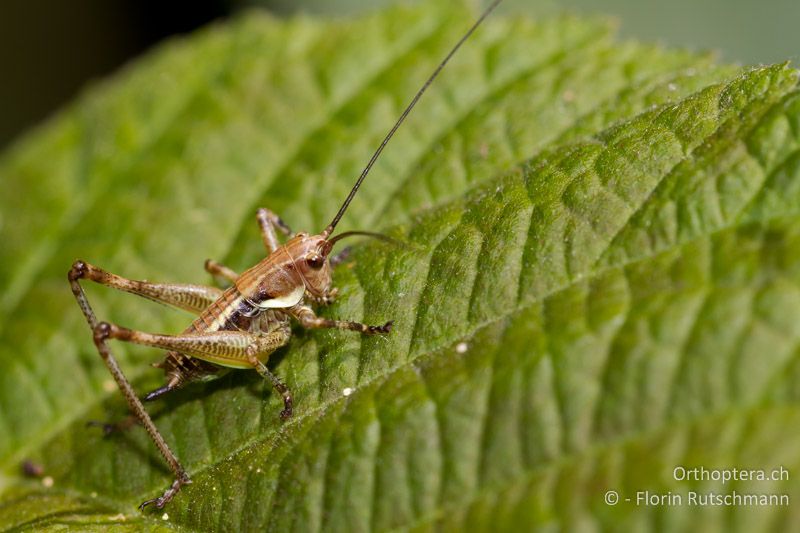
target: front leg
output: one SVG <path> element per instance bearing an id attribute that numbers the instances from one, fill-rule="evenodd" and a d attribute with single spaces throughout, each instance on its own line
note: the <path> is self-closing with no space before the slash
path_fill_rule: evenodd
<path id="1" fill-rule="evenodd" d="M 332 288 L 328 293 L 318 297 L 312 295 L 311 297 L 317 304 L 322 305 L 331 305 L 335 301 L 338 296 L 338 288 Z"/>
<path id="2" fill-rule="evenodd" d="M 391 330 L 393 321 L 389 321 L 383 325 L 379 326 L 366 325 L 358 322 L 335 320 L 316 316 L 314 312 L 309 306 L 299 305 L 287 310 L 288 313 L 300 322 L 303 327 L 311 329 L 327 328 L 344 329 L 356 331 L 366 334 L 388 334 Z"/>

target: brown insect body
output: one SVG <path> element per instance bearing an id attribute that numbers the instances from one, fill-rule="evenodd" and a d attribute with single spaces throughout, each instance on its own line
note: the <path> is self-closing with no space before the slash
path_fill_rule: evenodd
<path id="1" fill-rule="evenodd" d="M 200 285 L 151 283 L 124 278 L 80 260 L 75 262 L 68 274 L 71 289 L 93 333 L 94 341 L 100 355 L 127 401 L 135 420 L 145 428 L 175 475 L 175 481 L 161 496 L 141 503 L 140 510 L 153 503 L 159 509 L 170 501 L 183 485 L 192 481 L 158 430 L 111 353 L 108 342 L 113 339 L 167 350 L 166 358 L 155 366 L 165 370 L 166 384 L 144 396 L 145 401 L 153 400 L 190 382 L 213 378 L 226 368 L 252 368 L 270 382 L 283 399 L 282 419 L 291 416 L 293 401 L 290 391 L 265 365 L 270 355 L 291 339 L 291 321 L 296 319 L 304 328 L 332 328 L 353 330 L 365 334 L 388 334 L 393 322 L 374 326 L 353 322 L 317 317 L 309 303 L 328 304 L 336 297 L 336 289 L 332 288 L 332 268 L 343 256 L 330 256 L 337 240 L 357 234 L 391 240 L 384 236 L 368 232 L 345 232 L 332 237 L 334 230 L 381 152 L 426 89 L 461 45 L 502 0 L 495 0 L 459 41 L 416 94 L 372 156 L 332 221 L 320 234 L 293 233 L 280 218 L 266 209 L 259 209 L 256 216 L 268 256 L 241 274 L 210 260 L 204 265 L 209 273 L 227 279 L 231 285 L 225 290 Z M 152 334 L 98 321 L 81 285 L 81 280 L 88 280 L 195 313 L 198 317 L 179 335 Z M 107 431 L 131 426 L 130 421 L 114 425 L 103 425 Z M 278 242 L 276 229 L 289 238 L 283 245 Z"/>
<path id="2" fill-rule="evenodd" d="M 328 255 L 333 245 L 322 235 L 309 236 L 305 233 L 299 233 L 286 243 L 237 277 L 234 284 L 226 290 L 198 316 L 184 333 L 227 331 L 243 331 L 268 333 L 280 330 L 284 333 L 287 343 L 291 334 L 289 328 L 292 315 L 288 308 L 302 309 L 310 299 L 317 303 L 328 303 L 335 297 L 336 291 L 332 289 L 332 269 Z M 219 375 L 220 367 L 239 368 L 253 368 L 246 360 L 205 356 L 200 354 L 192 358 L 175 351 L 169 351 L 163 362 L 156 366 L 165 370 L 167 385 L 145 397 L 148 401 L 192 381 L 202 380 Z M 271 352 L 263 352 L 256 357 L 264 364 Z"/>
<path id="3" fill-rule="evenodd" d="M 284 245 L 254 266 L 242 273 L 235 283 L 238 292 L 256 306 L 263 308 L 279 308 L 290 307 L 296 303 L 292 301 L 298 287 L 303 287 L 308 296 L 319 301 L 329 298 L 332 284 L 332 274 L 328 256 L 333 246 L 324 234 L 310 236 L 305 233 L 299 233 Z"/>

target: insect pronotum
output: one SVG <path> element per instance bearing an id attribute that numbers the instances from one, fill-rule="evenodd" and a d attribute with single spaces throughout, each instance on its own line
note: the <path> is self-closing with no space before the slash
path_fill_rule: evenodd
<path id="1" fill-rule="evenodd" d="M 502 0 L 494 0 L 451 50 L 418 91 L 373 154 L 330 224 L 320 234 L 294 233 L 278 216 L 264 208 L 258 210 L 256 216 L 268 255 L 254 266 L 240 274 L 211 260 L 206 261 L 205 268 L 209 273 L 225 278 L 233 284 L 227 290 L 197 285 L 152 283 L 124 278 L 80 260 L 74 262 L 68 276 L 72 291 L 92 331 L 97 350 L 123 394 L 136 421 L 144 427 L 173 472 L 175 480 L 161 496 L 145 501 L 139 506 L 141 510 L 152 504 L 159 509 L 171 501 L 183 485 L 191 482 L 189 476 L 156 427 L 111 352 L 107 341 L 113 339 L 167 350 L 164 360 L 156 365 L 165 372 L 165 385 L 143 396 L 143 401 L 151 401 L 192 381 L 212 377 L 224 368 L 253 369 L 269 381 L 283 399 L 284 407 L 280 414 L 284 420 L 292 415 L 292 397 L 290 391 L 266 366 L 269 355 L 288 342 L 291 336 L 290 320 L 295 318 L 304 328 L 333 328 L 353 330 L 365 334 L 388 334 L 393 324 L 373 325 L 318 317 L 309 303 L 328 304 L 337 294 L 332 286 L 332 269 L 343 257 L 330 254 L 336 242 L 349 236 L 360 235 L 384 238 L 371 232 L 350 231 L 331 236 L 363 181 L 389 141 L 425 91 L 458 49 Z M 87 280 L 196 313 L 198 317 L 179 335 L 152 334 L 97 320 L 79 280 Z M 283 245 L 278 242 L 277 230 L 289 238 Z"/>

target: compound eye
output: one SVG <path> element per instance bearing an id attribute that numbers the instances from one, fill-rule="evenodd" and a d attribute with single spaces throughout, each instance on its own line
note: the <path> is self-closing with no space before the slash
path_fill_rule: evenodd
<path id="1" fill-rule="evenodd" d="M 324 263 L 324 259 L 321 255 L 314 254 L 307 256 L 306 261 L 309 267 L 316 270 L 321 268 Z"/>

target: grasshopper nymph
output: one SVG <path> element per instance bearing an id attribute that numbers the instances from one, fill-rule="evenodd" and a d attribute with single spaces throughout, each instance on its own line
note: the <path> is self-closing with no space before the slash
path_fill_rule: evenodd
<path id="1" fill-rule="evenodd" d="M 419 90 L 374 153 L 330 224 L 319 234 L 293 233 L 279 217 L 267 209 L 258 209 L 257 219 L 268 256 L 241 274 L 213 261 L 206 261 L 205 268 L 209 273 L 225 278 L 233 284 L 226 290 L 198 285 L 153 283 L 123 278 L 80 260 L 74 262 L 68 276 L 72 291 L 92 331 L 96 348 L 127 401 L 133 415 L 149 434 L 175 476 L 174 482 L 161 496 L 142 502 L 140 510 L 152 504 L 161 509 L 191 479 L 156 427 L 110 351 L 108 341 L 112 339 L 155 347 L 167 351 L 166 358 L 156 366 L 163 369 L 167 381 L 163 386 L 145 395 L 143 401 L 153 400 L 190 382 L 214 376 L 224 368 L 253 369 L 269 381 L 283 398 L 284 408 L 279 415 L 284 419 L 292 415 L 292 398 L 290 390 L 265 366 L 270 354 L 288 342 L 291 336 L 290 320 L 294 319 L 306 328 L 333 328 L 353 330 L 365 334 L 389 334 L 393 322 L 372 326 L 356 322 L 327 319 L 316 315 L 309 303 L 327 304 L 336 296 L 336 289 L 332 287 L 332 269 L 342 258 L 331 254 L 334 244 L 345 237 L 360 235 L 382 238 L 379 234 L 355 231 L 333 235 L 334 230 L 368 173 L 388 142 L 427 88 L 462 44 L 502 0 L 495 0 L 462 37 Z M 97 320 L 79 280 L 88 280 L 195 313 L 198 317 L 179 335 L 152 334 Z M 278 230 L 289 238 L 283 245 L 278 241 Z"/>

